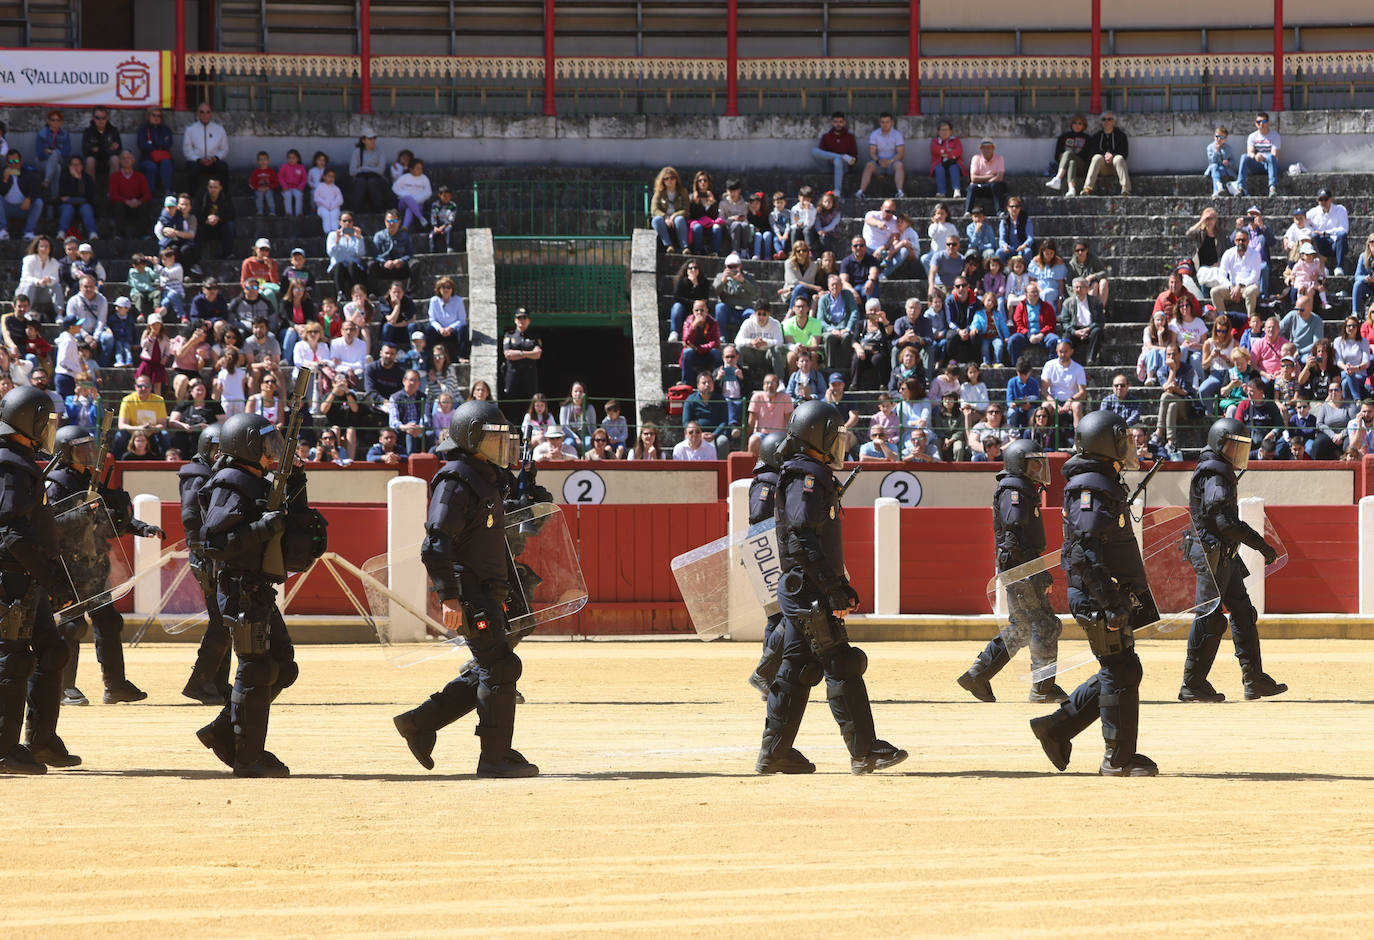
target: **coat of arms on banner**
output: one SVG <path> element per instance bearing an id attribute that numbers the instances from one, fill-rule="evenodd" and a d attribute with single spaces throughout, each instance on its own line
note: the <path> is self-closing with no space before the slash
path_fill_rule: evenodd
<path id="1" fill-rule="evenodd" d="M 149 99 L 150 83 L 150 68 L 146 63 L 136 59 L 129 59 L 119 64 L 116 73 L 116 94 L 119 99 L 125 101 L 145 101 Z"/>

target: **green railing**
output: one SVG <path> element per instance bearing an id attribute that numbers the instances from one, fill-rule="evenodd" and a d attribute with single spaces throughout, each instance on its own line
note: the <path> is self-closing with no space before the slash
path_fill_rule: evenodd
<path id="1" fill-rule="evenodd" d="M 627 327 L 630 308 L 629 283 L 630 239 L 626 238 L 601 238 L 579 237 L 536 238 L 501 237 L 495 240 L 495 264 L 497 305 L 504 318 L 509 318 L 516 307 L 526 307 L 542 318 L 550 316 L 560 324 L 611 325 Z"/>
<path id="2" fill-rule="evenodd" d="M 553 235 L 610 238 L 630 238 L 635 228 L 644 227 L 649 214 L 649 184 L 643 180 L 497 180 L 476 180 L 472 192 L 475 226 L 490 228 L 496 238 L 519 237 L 526 238 Z"/>

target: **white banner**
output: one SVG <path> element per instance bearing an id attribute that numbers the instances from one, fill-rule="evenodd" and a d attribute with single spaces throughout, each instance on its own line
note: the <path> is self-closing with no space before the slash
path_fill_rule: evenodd
<path id="1" fill-rule="evenodd" d="M 171 107 L 173 87 L 172 70 L 173 54 L 165 51 L 18 49 L 0 49 L 0 104 L 38 106 Z"/>

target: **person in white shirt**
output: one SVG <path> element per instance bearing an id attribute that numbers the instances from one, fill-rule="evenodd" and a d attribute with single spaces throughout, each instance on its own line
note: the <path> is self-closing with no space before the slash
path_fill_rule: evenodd
<path id="1" fill-rule="evenodd" d="M 740 365 L 755 375 L 771 373 L 778 375 L 784 374 L 782 352 L 784 348 L 784 339 L 781 324 L 770 315 L 768 303 L 761 298 L 755 305 L 754 316 L 743 321 L 735 339 L 735 345 L 740 354 Z"/>
<path id="2" fill-rule="evenodd" d="M 330 342 L 330 355 L 336 372 L 347 377 L 351 387 L 359 387 L 362 382 L 363 372 L 367 363 L 368 351 L 367 344 L 360 338 L 357 323 L 346 320 L 341 326 L 341 335 Z"/>
<path id="3" fill-rule="evenodd" d="M 74 393 L 76 376 L 84 369 L 79 349 L 85 341 L 81 329 L 80 317 L 74 313 L 65 316 L 61 322 L 64 331 L 57 336 L 54 381 L 57 392 L 64 397 Z"/>
<path id="4" fill-rule="evenodd" d="M 1349 220 L 1346 208 L 1334 202 L 1331 192 L 1324 188 L 1318 192 L 1318 205 L 1307 212 L 1307 218 L 1313 232 L 1313 243 L 1318 252 L 1334 264 L 1333 276 L 1343 276 L 1346 259 L 1346 245 L 1349 228 Z"/>
<path id="5" fill-rule="evenodd" d="M 880 209 L 867 212 L 864 218 L 863 235 L 868 251 L 875 254 L 885 249 L 898 233 L 898 225 L 896 215 L 896 206 L 894 200 L 885 200 Z"/>
<path id="6" fill-rule="evenodd" d="M 1297 207 L 1292 212 L 1293 222 L 1284 233 L 1283 240 L 1283 247 L 1289 261 L 1296 262 L 1299 258 L 1299 251 L 1304 240 L 1311 240 L 1315 234 L 1303 208 Z"/>
<path id="7" fill-rule="evenodd" d="M 431 183 L 428 176 L 424 174 L 424 162 L 417 158 L 412 160 L 409 170 L 397 177 L 392 185 L 392 191 L 398 198 L 398 209 L 404 211 L 402 226 L 408 229 L 415 223 L 423 223 L 425 219 L 424 206 L 433 194 Z"/>
<path id="8" fill-rule="evenodd" d="M 106 366 L 113 364 L 114 342 L 113 332 L 108 328 L 109 303 L 106 298 L 98 292 L 96 278 L 89 274 L 81 275 L 79 291 L 68 300 L 65 313 L 79 317 L 83 331 L 98 341 L 100 350 L 100 364 Z"/>
<path id="9" fill-rule="evenodd" d="M 323 230 L 333 235 L 340 228 L 340 216 L 344 198 L 342 192 L 335 182 L 336 175 L 333 169 L 325 169 L 321 181 L 311 190 L 317 215 L 321 218 Z"/>
<path id="10" fill-rule="evenodd" d="M 1247 137 L 1247 152 L 1241 158 L 1238 169 L 1239 195 L 1248 195 L 1245 186 L 1247 176 L 1254 174 L 1263 174 L 1267 176 L 1269 185 L 1269 197 L 1277 196 L 1277 186 L 1281 140 L 1280 135 L 1271 129 L 1269 115 L 1265 112 L 1258 112 L 1255 119 L 1256 130 Z"/>
<path id="11" fill-rule="evenodd" d="M 865 198 L 865 191 L 875 174 L 893 176 L 897 189 L 896 198 L 904 198 L 904 139 L 900 131 L 895 129 L 893 116 L 888 112 L 882 112 L 879 118 L 879 128 L 871 133 L 869 139 L 869 160 L 864 169 L 859 189 L 855 194 L 856 198 Z"/>
<path id="12" fill-rule="evenodd" d="M 575 447 L 566 441 L 563 429 L 557 425 L 551 425 L 544 433 L 544 441 L 533 449 L 531 456 L 536 463 L 546 460 L 577 459 L 579 455 Z"/>
<path id="13" fill-rule="evenodd" d="M 708 439 L 697 422 L 693 421 L 688 423 L 685 428 L 685 439 L 674 446 L 672 459 L 684 461 L 718 460 L 718 456 L 714 442 Z"/>
<path id="14" fill-rule="evenodd" d="M 1087 397 L 1086 374 L 1083 366 L 1072 359 L 1073 345 L 1066 341 L 1062 341 L 1056 346 L 1057 358 L 1047 362 L 1042 371 L 1041 381 L 1045 391 L 1047 405 L 1055 408 L 1061 414 L 1071 414 L 1075 429 L 1084 414 Z"/>
<path id="15" fill-rule="evenodd" d="M 1249 251 L 1250 236 L 1247 230 L 1237 230 L 1233 237 L 1234 244 L 1222 256 L 1219 269 L 1220 283 L 1211 289 L 1212 305 L 1219 311 L 1226 311 L 1228 303 L 1237 304 L 1243 299 L 1248 315 L 1255 315 L 1261 290 L 1262 263 L 1256 254 Z"/>
<path id="16" fill-rule="evenodd" d="M 223 126 L 212 120 L 212 108 L 203 102 L 197 109 L 197 119 L 188 126 L 183 135 L 183 155 L 187 162 L 189 192 L 193 197 L 198 194 L 203 177 L 214 176 L 227 184 L 228 176 L 227 158 L 229 151 L 227 134 Z"/>

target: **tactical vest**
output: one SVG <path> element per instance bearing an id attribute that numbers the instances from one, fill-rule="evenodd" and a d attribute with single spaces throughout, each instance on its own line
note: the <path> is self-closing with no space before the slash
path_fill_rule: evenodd
<path id="1" fill-rule="evenodd" d="M 781 566 L 785 572 L 798 568 L 806 573 L 810 567 L 805 550 L 793 534 L 787 519 L 787 506 L 793 502 L 799 502 L 804 491 L 814 490 L 821 498 L 813 502 L 813 518 L 806 519 L 816 532 L 826 564 L 836 573 L 844 572 L 844 554 L 840 510 L 835 479 L 829 467 L 805 454 L 786 460 L 776 493 L 775 516 Z"/>
<path id="2" fill-rule="evenodd" d="M 765 468 L 755 474 L 749 490 L 749 524 L 754 525 L 774 517 L 775 507 L 775 497 L 780 475 L 774 470 Z"/>
<path id="3" fill-rule="evenodd" d="M 996 545 L 1002 545 L 1004 534 L 1010 534 L 1018 546 L 1018 564 L 1043 554 L 1046 546 L 1043 518 L 1037 513 L 1032 513 L 1030 522 L 1021 526 L 1003 519 L 1001 514 L 1002 496 L 1009 491 L 1019 494 L 1019 505 L 1037 510 L 1041 502 L 1039 488 L 1033 481 L 1020 475 L 1003 472 L 997 475 L 998 483 L 993 502 L 993 522 Z"/>
<path id="4" fill-rule="evenodd" d="M 505 532 L 505 510 L 501 492 L 496 483 L 470 462 L 476 458 L 461 454 L 442 467 L 431 483 L 431 495 L 443 481 L 458 481 L 470 491 L 474 498 L 470 504 L 462 533 L 453 541 L 458 563 L 482 581 L 508 582 L 508 553 Z"/>
<path id="5" fill-rule="evenodd" d="M 1237 501 L 1237 490 L 1234 468 L 1227 462 L 1208 449 L 1201 453 L 1190 482 L 1189 493 L 1189 509 L 1192 521 L 1199 534 L 1204 545 L 1209 549 L 1218 549 L 1224 542 L 1222 534 L 1215 528 L 1215 504 L 1204 504 L 1203 491 L 1208 477 L 1215 476 L 1221 481 L 1226 490 L 1226 500 L 1233 508 Z"/>

